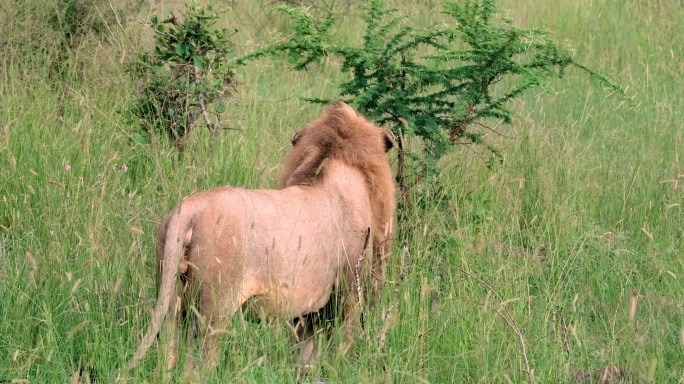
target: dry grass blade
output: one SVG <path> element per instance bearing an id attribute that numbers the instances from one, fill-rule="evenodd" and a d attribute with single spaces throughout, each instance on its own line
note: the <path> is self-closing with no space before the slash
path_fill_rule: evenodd
<path id="1" fill-rule="evenodd" d="M 513 317 L 504 305 L 505 301 L 497 291 L 489 284 L 477 276 L 461 268 L 458 268 L 464 273 L 476 281 L 495 295 L 502 305 L 501 306 L 501 310 L 495 309 L 497 314 L 504 319 L 504 320 L 515 333 L 519 341 L 526 368 L 525 371 L 528 375 L 530 384 L 535 383 L 533 372 L 530 366 L 529 358 L 527 352 L 526 343 L 522 334 Z"/>
<path id="2" fill-rule="evenodd" d="M 386 341 L 386 337 L 398 299 L 400 286 L 406 275 L 407 270 L 411 263 L 411 258 L 408 240 L 405 240 L 403 250 L 403 262 L 402 269 L 399 276 L 395 282 L 394 287 L 387 312 L 383 321 L 383 326 L 378 339 L 378 353 L 382 350 Z"/>
<path id="3" fill-rule="evenodd" d="M 366 252 L 368 247 L 370 236 L 370 228 L 367 229 L 363 250 L 360 257 L 356 263 L 354 273 L 355 273 L 356 289 L 358 303 L 361 313 L 361 322 L 362 328 L 365 324 L 365 314 L 363 302 L 363 296 L 361 276 L 361 269 L 364 259 L 365 261 Z"/>

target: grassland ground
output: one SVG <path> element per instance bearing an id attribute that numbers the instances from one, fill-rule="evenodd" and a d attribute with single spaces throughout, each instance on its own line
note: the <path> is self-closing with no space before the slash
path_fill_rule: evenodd
<path id="1" fill-rule="evenodd" d="M 415 209 L 397 242 L 387 290 L 351 353 L 341 356 L 326 348 L 314 377 L 330 382 L 392 382 L 471 383 L 529 382 L 532 375 L 538 383 L 569 382 L 575 371 L 617 365 L 656 383 L 684 383 L 684 186 L 684 49 L 684 16 L 681 2 L 647 0 L 509 1 L 501 1 L 502 15 L 525 27 L 538 26 L 552 31 L 554 39 L 574 41 L 578 59 L 628 87 L 639 106 L 629 107 L 574 71 L 517 101 L 513 125 L 496 127 L 505 137 L 490 133 L 489 138 L 503 152 L 504 162 L 488 167 L 482 148 L 459 147 L 443 161 L 443 170 L 428 188 L 414 191 Z M 287 72 L 284 61 L 266 60 L 238 69 L 240 85 L 230 104 L 229 130 L 222 133 L 213 152 L 207 149 L 207 134 L 198 131 L 190 140 L 183 160 L 175 170 L 173 150 L 161 139 L 144 146 L 131 139 L 131 128 L 123 115 L 135 88 L 123 66 L 136 50 L 150 45 L 150 31 L 137 21 L 178 8 L 179 3 L 156 2 L 153 10 L 118 4 L 125 35 L 108 13 L 109 2 L 98 2 L 102 30 L 69 30 L 55 1 L 48 6 L 36 1 L 0 1 L 0 344 L 0 379 L 36 382 L 108 382 L 132 355 L 146 328 L 155 296 L 154 237 L 160 218 L 185 195 L 219 184 L 270 189 L 294 131 L 321 112 L 298 97 L 334 98 L 341 79 L 334 61 L 305 72 Z M 236 315 L 223 345 L 222 364 L 204 380 L 208 382 L 298 382 L 295 357 L 287 324 L 249 324 Z M 284 21 L 250 2 L 231 2 L 224 16 L 225 27 L 238 27 L 238 49 L 248 51 L 286 26 Z M 379 351 L 378 342 L 401 263 L 403 241 L 408 242 L 413 260 L 398 291 L 397 309 L 388 328 L 386 345 Z M 441 16 L 435 11 L 437 1 L 393 1 L 408 17 L 429 22 Z M 154 348 L 130 379 L 135 382 L 163 380 L 155 370 L 160 354 Z M 359 9 L 352 5 L 336 32 L 349 40 L 360 38 Z"/>

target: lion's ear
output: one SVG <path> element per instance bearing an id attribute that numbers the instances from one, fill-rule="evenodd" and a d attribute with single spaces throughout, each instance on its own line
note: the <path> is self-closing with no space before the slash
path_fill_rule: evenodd
<path id="1" fill-rule="evenodd" d="M 385 148 L 385 152 L 387 152 L 393 148 L 396 144 L 396 138 L 394 134 L 389 130 L 383 128 L 383 137 Z"/>
<path id="2" fill-rule="evenodd" d="M 301 137 L 301 129 L 294 134 L 291 140 L 291 143 L 293 147 L 295 146 Z"/>

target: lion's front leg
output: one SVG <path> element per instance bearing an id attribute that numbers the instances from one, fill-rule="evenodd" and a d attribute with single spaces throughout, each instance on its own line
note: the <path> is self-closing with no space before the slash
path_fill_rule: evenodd
<path id="1" fill-rule="evenodd" d="M 346 354 L 352 347 L 358 334 L 359 334 L 361 330 L 360 312 L 361 304 L 356 289 L 347 289 L 344 295 L 342 295 L 343 304 L 342 309 L 342 322 L 341 327 L 343 340 L 339 347 L 339 354 Z"/>
<path id="2" fill-rule="evenodd" d="M 371 266 L 370 276 L 366 284 L 367 290 L 365 297 L 367 298 L 367 303 L 369 307 L 374 307 L 376 303 L 376 300 L 379 300 L 382 294 L 383 286 L 385 282 L 385 275 L 387 267 L 387 260 L 389 256 L 389 243 L 387 243 L 377 246 L 374 245 L 373 254 L 371 255 L 371 259 L 370 268 Z"/>
<path id="3" fill-rule="evenodd" d="M 315 352 L 315 328 L 311 319 L 299 319 L 295 325 L 295 335 L 296 339 L 301 345 L 299 360 L 300 371 L 300 375 L 303 376 L 307 375 L 311 370 L 313 364 L 317 359 Z"/>

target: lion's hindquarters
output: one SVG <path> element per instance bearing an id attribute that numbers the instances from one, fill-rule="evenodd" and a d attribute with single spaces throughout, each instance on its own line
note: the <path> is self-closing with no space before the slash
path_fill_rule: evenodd
<path id="1" fill-rule="evenodd" d="M 273 191 L 253 191 L 238 189 L 225 189 L 221 191 L 221 197 L 194 217 L 191 238 L 187 245 L 188 282 L 199 290 L 199 311 L 206 325 L 206 334 L 204 347 L 205 367 L 211 367 L 216 361 L 219 335 L 235 312 L 250 298 L 256 296 L 255 304 L 259 313 L 288 320 L 320 310 L 328 302 L 335 284 L 349 274 L 339 273 L 354 263 L 349 257 L 360 253 L 359 242 L 363 243 L 363 235 L 350 236 L 345 210 L 338 207 L 331 210 L 330 203 L 313 191 L 295 187 L 287 190 Z"/>

